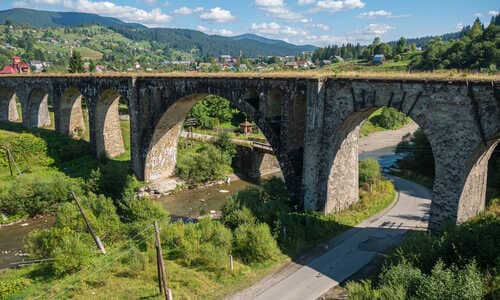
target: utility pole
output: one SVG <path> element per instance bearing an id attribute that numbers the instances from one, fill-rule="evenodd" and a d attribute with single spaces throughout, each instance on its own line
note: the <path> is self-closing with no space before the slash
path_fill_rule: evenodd
<path id="1" fill-rule="evenodd" d="M 78 199 L 73 191 L 71 193 L 80 211 L 88 229 L 94 240 L 97 246 L 103 254 L 106 254 L 106 251 L 101 241 L 97 235 L 94 232 L 89 222 Z"/>

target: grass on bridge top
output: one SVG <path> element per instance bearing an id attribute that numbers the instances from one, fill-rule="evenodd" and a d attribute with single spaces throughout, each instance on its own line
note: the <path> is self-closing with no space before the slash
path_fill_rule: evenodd
<path id="1" fill-rule="evenodd" d="M 439 81 L 473 81 L 496 82 L 500 82 L 500 71 L 494 74 L 471 72 L 463 72 L 447 70 L 443 70 L 431 72 L 400 72 L 392 71 L 388 72 L 374 71 L 355 71 L 337 72 L 318 70 L 311 70 L 307 71 L 288 71 L 266 72 L 221 72 L 213 73 L 191 72 L 118 72 L 92 73 L 81 73 L 77 74 L 65 73 L 40 73 L 20 74 L 0 75 L 0 78 L 5 77 L 130 77 L 134 78 L 147 77 L 182 77 L 205 78 L 288 78 L 313 79 L 328 78 L 350 79 L 395 80 Z"/>

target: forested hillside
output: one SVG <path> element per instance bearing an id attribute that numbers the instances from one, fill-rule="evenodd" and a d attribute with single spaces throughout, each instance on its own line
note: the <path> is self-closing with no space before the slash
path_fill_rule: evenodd
<path id="1" fill-rule="evenodd" d="M 298 46 L 281 41 L 270 40 L 262 37 L 256 38 L 244 37 L 226 37 L 206 34 L 195 30 L 167 28 L 149 28 L 135 23 L 126 23 L 114 18 L 103 17 L 91 14 L 68 12 L 51 12 L 26 9 L 11 9 L 0 12 L 0 23 L 11 22 L 18 25 L 29 25 L 35 27 L 62 27 L 87 26 L 91 24 L 96 24 L 110 29 L 134 41 L 144 41 L 162 43 L 164 49 L 172 49 L 189 52 L 194 48 L 202 56 L 217 56 L 223 54 L 238 55 L 242 53 L 248 57 L 275 55 L 295 55 L 305 51 L 311 51 L 316 48 L 310 45 Z"/>
<path id="2" fill-rule="evenodd" d="M 385 43 L 377 36 L 371 45 L 365 46 L 350 44 L 330 46 L 316 49 L 313 55 L 313 60 L 317 61 L 331 58 L 335 56 L 340 56 L 344 59 L 353 60 L 363 60 L 369 63 L 374 55 L 381 54 L 387 59 L 397 62 L 404 61 L 408 71 L 429 71 L 441 69 L 482 70 L 495 73 L 500 64 L 500 15 L 491 19 L 490 23 L 486 26 L 477 18 L 473 25 L 465 27 L 462 31 L 437 37 L 430 37 L 415 39 L 407 39 L 402 37 L 397 41 Z M 423 45 L 422 51 L 417 49 Z"/>

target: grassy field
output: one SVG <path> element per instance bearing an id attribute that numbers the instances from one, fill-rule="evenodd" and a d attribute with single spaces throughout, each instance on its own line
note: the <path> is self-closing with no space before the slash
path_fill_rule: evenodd
<path id="1" fill-rule="evenodd" d="M 84 268 L 78 272 L 61 278 L 56 278 L 44 275 L 43 270 L 38 266 L 25 267 L 19 270 L 7 270 L 0 273 L 0 280 L 6 282 L 24 281 L 24 288 L 12 294 L 8 299 L 66 299 L 70 298 L 81 299 L 162 299 L 158 292 L 154 249 L 150 247 L 145 252 L 139 251 L 132 241 L 125 241 L 119 244 L 109 247 L 106 255 L 96 255 L 90 266 Z M 286 254 L 280 254 L 267 262 L 246 264 L 236 259 L 234 272 L 229 272 L 229 262 L 218 271 L 208 270 L 202 266 L 187 266 L 177 261 L 166 258 L 166 266 L 168 283 L 173 292 L 175 299 L 219 299 L 251 285 L 268 274 L 278 269 L 295 257 L 316 246 L 319 242 L 327 240 L 348 229 L 391 204 L 394 199 L 394 190 L 390 189 L 380 194 L 371 194 L 365 191 L 361 193 L 361 200 L 349 209 L 339 213 L 326 216 L 315 214 L 308 217 L 310 222 L 314 222 L 312 218 L 318 218 L 318 224 L 322 224 L 321 231 L 322 238 L 314 241 L 298 241 L 299 248 L 292 251 L 284 250 Z M 151 228 L 146 227 L 142 230 L 149 232 L 149 243 L 152 244 L 153 236 Z"/>
<path id="2" fill-rule="evenodd" d="M 102 59 L 103 55 L 103 54 L 99 52 L 86 47 L 80 47 L 75 49 L 75 51 L 78 51 L 81 55 L 82 59 L 87 60 L 98 60 Z"/>
<path id="3" fill-rule="evenodd" d="M 150 247 L 139 251 L 137 244 L 145 238 L 149 246 L 153 239 L 152 226 L 141 225 L 137 233 L 115 243 L 106 245 L 109 252 L 105 255 L 94 255 L 89 265 L 75 273 L 60 277 L 55 277 L 44 271 L 43 264 L 15 270 L 0 271 L 0 291 L 9 290 L 9 299 L 65 299 L 69 298 L 84 299 L 94 298 L 103 299 L 161 299 L 158 293 L 154 249 Z M 312 239 L 310 235 L 294 235 L 294 230 L 290 227 L 289 237 L 294 237 L 294 242 L 283 244 L 282 253 L 267 261 L 259 263 L 246 263 L 236 259 L 234 273 L 228 271 L 229 260 L 217 271 L 198 265 L 188 265 L 166 256 L 166 266 L 169 285 L 173 291 L 175 299 L 219 299 L 226 295 L 246 287 L 322 241 L 329 239 L 348 229 L 392 203 L 394 199 L 394 191 L 391 185 L 381 182 L 380 188 L 375 187 L 372 193 L 363 188 L 360 192 L 360 201 L 345 211 L 327 216 L 306 213 L 290 215 L 293 220 L 310 220 L 306 223 L 321 225 L 319 229 L 314 229 L 316 238 Z M 88 142 L 75 140 L 59 135 L 50 129 L 24 129 L 18 124 L 0 123 L 0 140 L 18 136 L 21 132 L 38 137 L 45 141 L 48 147 L 45 157 L 39 158 L 50 163 L 38 166 L 32 164 L 29 172 L 34 178 L 47 176 L 48 172 L 59 172 L 61 178 L 65 175 L 81 180 L 88 178 L 88 173 L 97 167 L 102 168 L 110 183 L 121 196 L 123 176 L 129 174 L 128 156 L 129 152 L 113 160 L 97 161 L 88 154 L 83 155 L 79 152 L 75 152 L 76 158 L 62 159 L 61 151 L 80 145 L 84 146 Z M 1 185 L 17 184 L 18 179 L 10 177 L 4 165 L 0 170 L 0 179 Z M 128 136 L 127 122 L 122 122 L 124 137 Z M 127 151 L 130 145 L 126 139 Z M 299 233 L 309 228 L 305 226 Z"/>

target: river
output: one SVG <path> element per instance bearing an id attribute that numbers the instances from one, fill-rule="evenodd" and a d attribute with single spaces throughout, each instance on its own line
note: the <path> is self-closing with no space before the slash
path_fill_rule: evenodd
<path id="1" fill-rule="evenodd" d="M 190 190 L 184 190 L 172 195 L 162 197 L 155 200 L 161 203 L 166 210 L 175 218 L 181 217 L 185 219 L 194 218 L 213 212 L 220 211 L 229 196 L 247 188 L 257 186 L 257 184 L 242 180 L 237 180 L 228 184 L 208 186 Z M 14 262 L 22 261 L 23 246 L 25 238 L 33 229 L 46 228 L 53 224 L 54 220 L 52 216 L 30 220 L 13 225 L 0 227 L 0 269 L 9 267 Z M 365 159 L 371 157 L 378 160 L 385 173 L 401 156 L 394 153 L 396 147 L 402 137 L 408 133 L 415 131 L 417 127 L 414 123 L 408 126 L 399 130 L 377 132 L 360 139 L 360 159 Z M 279 176 L 280 172 L 263 177 Z"/>

